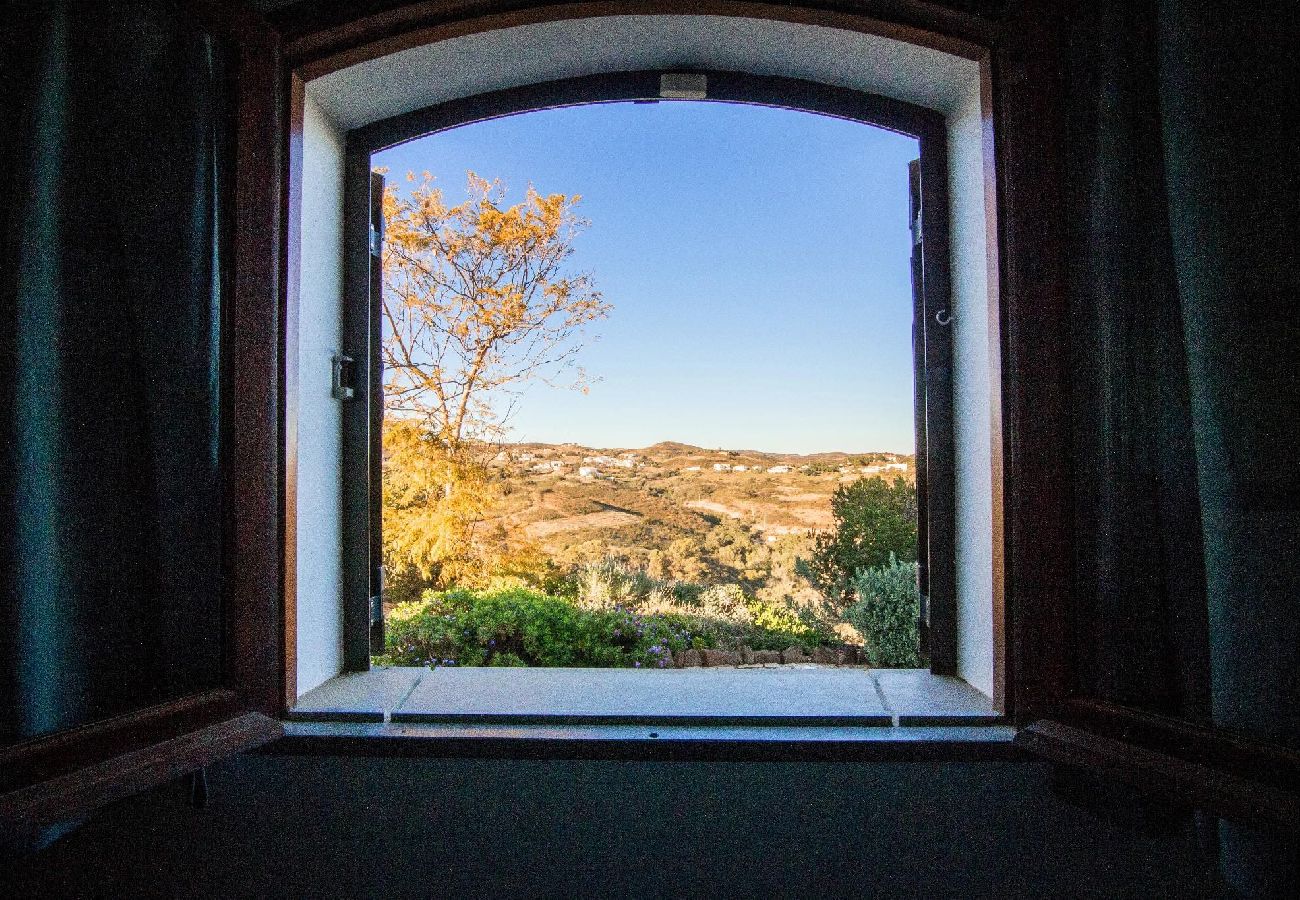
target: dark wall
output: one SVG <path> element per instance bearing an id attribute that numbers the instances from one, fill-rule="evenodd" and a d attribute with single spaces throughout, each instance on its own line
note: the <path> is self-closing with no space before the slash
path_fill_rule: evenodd
<path id="1" fill-rule="evenodd" d="M 175 784 L 111 809 L 14 871 L 11 896 L 564 897 L 1209 897 L 1213 882 L 1187 829 L 1158 837 L 1102 821 L 1053 797 L 1045 765 L 1018 762 L 837 764 L 569 762 L 363 759 L 251 756 L 212 769 L 208 809 L 192 810 Z"/>

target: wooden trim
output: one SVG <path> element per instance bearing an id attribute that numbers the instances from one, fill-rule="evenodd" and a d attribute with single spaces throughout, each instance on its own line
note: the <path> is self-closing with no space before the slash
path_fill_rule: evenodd
<path id="1" fill-rule="evenodd" d="M 986 253 L 989 282 L 988 322 L 991 384 L 989 405 L 992 574 L 993 707 L 1001 713 L 1009 712 L 1011 700 L 1007 687 L 1007 642 L 1008 624 L 1005 597 L 1005 538 L 1002 381 L 1001 335 L 1003 327 L 1002 311 L 997 302 L 1001 294 L 999 267 L 1000 253 L 998 224 L 1000 220 L 997 193 L 998 180 L 992 100 L 992 73 L 988 57 L 980 62 L 982 151 L 984 195 L 986 215 Z"/>
<path id="2" fill-rule="evenodd" d="M 368 339 L 371 355 L 365 387 L 368 407 L 368 457 L 367 461 L 369 558 L 368 574 L 369 612 L 369 645 L 371 654 L 384 653 L 385 643 L 383 592 L 385 572 L 383 561 L 383 435 L 385 412 L 383 381 L 384 363 L 382 350 L 383 330 L 383 287 L 382 250 L 385 228 L 383 204 L 386 181 L 383 175 L 371 171 L 369 226 L 377 231 L 378 249 L 372 249 L 369 259 L 369 330 Z"/>
<path id="3" fill-rule="evenodd" d="M 918 629 L 922 652 L 928 657 L 930 650 L 929 573 L 928 486 L 928 454 L 925 407 L 925 303 L 923 253 L 923 238 L 919 231 L 922 202 L 920 161 L 919 157 L 908 164 L 909 198 L 909 229 L 911 240 L 910 268 L 913 312 L 911 329 L 913 364 L 913 417 L 915 452 L 915 486 L 917 509 L 917 540 L 918 560 L 917 583 L 920 601 Z"/>
<path id="4" fill-rule="evenodd" d="M 658 99 L 660 70 L 641 70 L 556 80 L 465 97 L 380 120 L 349 132 L 349 141 L 371 153 L 445 129 L 530 111 L 596 103 Z M 946 143 L 943 114 L 890 98 L 798 79 L 709 70 L 700 72 L 709 78 L 708 100 L 796 109 L 852 120 L 919 138 L 938 135 L 940 144 Z"/>
<path id="5" fill-rule="evenodd" d="M 950 268 L 948 170 L 946 125 L 941 120 L 928 124 L 920 138 L 920 166 L 922 209 L 923 326 L 925 395 L 926 470 L 928 595 L 930 616 L 929 643 L 931 670 L 936 674 L 950 676 L 958 675 L 958 627 L 956 553 L 956 494 L 953 335 L 953 316 Z"/>
<path id="6" fill-rule="evenodd" d="M 1040 720 L 1021 730 L 1016 739 L 1017 745 L 1032 753 L 1060 763 L 1087 768 L 1128 784 L 1142 792 L 1184 801 L 1190 805 L 1245 822 L 1266 822 L 1292 829 L 1300 829 L 1300 794 L 1151 749 L 1050 720 Z"/>
<path id="7" fill-rule="evenodd" d="M 235 714 L 239 707 L 237 694 L 228 690 L 215 690 L 189 696 L 98 722 L 25 741 L 0 751 L 0 791 L 10 792 L 117 755 L 133 752 L 171 737 L 177 733 L 205 726 Z"/>
<path id="8" fill-rule="evenodd" d="M 286 249 L 282 225 L 287 213 L 285 103 L 288 84 L 283 77 L 277 37 L 267 29 L 250 28 L 235 36 L 239 48 L 233 297 L 229 350 L 232 392 L 229 402 L 233 438 L 229 443 L 229 531 L 226 565 L 224 684 L 234 689 L 249 708 L 277 717 L 285 708 L 285 535 L 283 530 L 286 489 L 284 474 L 283 415 L 285 400 L 283 327 L 287 294 L 281 276 Z"/>
<path id="9" fill-rule="evenodd" d="M 1279 788 L 1300 796 L 1300 751 L 1254 740 L 1247 736 L 1208 726 L 1085 697 L 1075 697 L 1065 702 L 1060 709 L 1060 718 L 1072 725 L 1103 736 Z"/>
<path id="10" fill-rule="evenodd" d="M 19 831 L 78 817 L 105 805 L 203 767 L 234 753 L 273 741 L 283 734 L 282 723 L 257 713 L 248 713 L 95 764 L 89 765 L 0 796 L 0 822 Z"/>
<path id="11" fill-rule="evenodd" d="M 524 25 L 587 18 L 634 15 L 700 15 L 749 18 L 820 26 L 874 35 L 926 47 L 970 59 L 979 59 L 997 26 L 987 20 L 917 2 L 871 3 L 880 18 L 864 15 L 860 3 L 844 9 L 721 0 L 600 0 L 583 3 L 534 3 L 520 9 L 506 2 L 482 4 L 467 0 L 426 0 L 359 16 L 352 10 L 335 19 L 321 13 L 320 8 L 301 3 L 302 9 L 288 10 L 276 19 L 288 36 L 285 52 L 291 66 L 307 80 L 375 58 L 448 39 Z"/>
<path id="12" fill-rule="evenodd" d="M 990 61 L 997 187 L 1000 316 L 1002 499 L 1004 620 L 1010 632 L 1003 638 L 1005 703 L 1018 724 L 1028 724 L 1067 697 L 1073 676 L 1070 640 L 1073 569 L 1069 322 L 1062 235 L 1062 126 L 1059 22 L 1036 6 L 1008 23 Z"/>
<path id="13" fill-rule="evenodd" d="M 285 252 L 286 296 L 283 315 L 284 349 L 284 388 L 283 397 L 284 459 L 283 525 L 284 683 L 283 698 L 285 709 L 291 708 L 297 702 L 297 593 L 297 541 L 299 397 L 299 371 L 301 280 L 302 203 L 304 148 L 305 83 L 295 75 L 290 75 L 289 101 L 285 233 Z"/>

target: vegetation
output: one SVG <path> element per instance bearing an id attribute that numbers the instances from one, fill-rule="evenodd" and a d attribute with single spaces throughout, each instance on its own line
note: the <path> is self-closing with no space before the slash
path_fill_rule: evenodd
<path id="1" fill-rule="evenodd" d="M 503 187 L 469 173 L 467 200 L 450 206 L 426 174 L 405 198 L 390 187 L 383 199 L 388 232 L 384 253 L 384 550 L 388 579 L 388 653 L 378 661 L 407 665 L 662 666 L 685 647 L 768 650 L 862 639 L 876 665 L 913 665 L 916 660 L 916 507 L 914 487 L 906 478 L 860 477 L 910 467 L 895 454 L 818 454 L 804 457 L 702 448 L 668 442 L 615 456 L 570 445 L 506 449 L 501 442 L 522 387 L 534 379 L 585 390 L 586 376 L 576 364 L 584 330 L 610 311 L 589 276 L 566 271 L 574 240 L 586 223 L 576 215 L 577 198 L 528 190 L 523 202 L 506 207 Z"/>
<path id="2" fill-rule="evenodd" d="M 673 654 L 689 648 L 735 649 L 745 644 L 755 649 L 779 649 L 796 644 L 813 647 L 819 636 L 799 622 L 757 605 L 746 623 L 712 615 L 707 605 L 683 605 L 680 611 L 640 612 L 620 606 L 594 608 L 520 587 L 486 591 L 459 590 L 427 593 L 422 601 L 398 605 L 388 617 L 388 653 L 375 661 L 384 665 L 602 667 L 671 667 Z"/>
<path id="3" fill-rule="evenodd" d="M 427 174 L 407 198 L 390 187 L 385 192 L 384 304 L 385 484 L 386 564 L 395 573 L 411 567 L 427 578 L 456 581 L 492 562 L 476 558 L 475 528 L 494 499 L 484 466 L 519 390 L 533 379 L 562 380 L 581 388 L 585 377 L 575 362 L 583 329 L 609 312 L 589 275 L 570 275 L 561 270 L 584 223 L 574 212 L 579 198 L 557 194 L 542 196 L 530 187 L 522 203 L 503 208 L 504 187 L 468 173 L 468 199 L 451 207 Z"/>
<path id="4" fill-rule="evenodd" d="M 914 486 L 901 477 L 887 483 L 884 479 L 864 478 L 836 490 L 831 500 L 834 530 L 818 534 L 810 559 L 801 563 L 799 570 L 822 595 L 832 613 L 841 613 L 855 599 L 854 581 L 860 571 L 888 566 L 895 557 L 909 563 L 917 561 L 917 506 Z"/>
<path id="5" fill-rule="evenodd" d="M 882 667 L 915 667 L 923 664 L 919 644 L 919 619 L 920 611 L 916 563 L 892 559 L 884 566 L 859 571 L 852 580 L 856 601 L 845 612 L 844 617 L 864 638 L 864 655 L 870 665 Z"/>

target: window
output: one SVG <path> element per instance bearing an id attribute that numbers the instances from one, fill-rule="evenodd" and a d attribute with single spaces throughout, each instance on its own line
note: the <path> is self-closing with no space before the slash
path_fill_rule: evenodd
<path id="1" fill-rule="evenodd" d="M 912 170 L 915 310 L 913 316 L 917 433 L 921 435 L 917 465 L 927 504 L 921 513 L 926 542 L 921 551 L 925 577 L 931 669 L 939 675 L 959 675 L 954 545 L 955 523 L 951 324 L 952 317 L 948 271 L 948 190 L 947 141 L 942 117 L 917 107 L 878 97 L 801 82 L 723 73 L 690 76 L 705 84 L 709 99 L 792 107 L 879 125 L 919 138 L 920 158 Z M 365 627 L 381 612 L 377 531 L 378 411 L 382 408 L 377 361 L 380 332 L 376 249 L 383 226 L 376 214 L 378 181 L 370 173 L 371 152 L 418 135 L 515 112 L 594 100 L 633 100 L 659 96 L 665 81 L 678 75 L 649 72 L 617 76 L 595 76 L 478 96 L 380 121 L 316 145 L 337 147 L 346 142 L 343 189 L 349 211 L 344 218 L 350 225 L 343 238 L 348 258 L 344 347 L 359 371 L 370 371 L 370 396 L 346 404 L 342 423 L 346 493 L 342 523 L 347 591 L 342 628 L 344 668 L 364 671 L 376 629 Z M 991 597 L 984 627 L 967 627 L 966 648 L 993 642 Z M 991 654 L 984 653 L 990 669 L 977 685 L 992 694 Z M 328 253 L 336 239 L 331 235 L 320 252 Z M 923 216 L 923 203 L 938 212 Z"/>
<path id="2" fill-rule="evenodd" d="M 1147 776 L 1214 808 L 1285 819 L 1286 799 L 1271 774 L 1292 764 L 1251 744 L 1071 695 L 1074 678 L 1068 499 L 1072 485 L 1066 454 L 1070 379 L 1060 220 L 1055 204 L 1061 193 L 1057 25 L 1018 8 L 995 20 L 907 5 L 907 24 L 874 22 L 809 8 L 770 11 L 771 19 L 696 17 L 697 7 L 650 17 L 621 16 L 598 4 L 589 19 L 553 21 L 554 9 L 492 7 L 485 17 L 450 22 L 415 4 L 352 20 L 289 15 L 285 42 L 253 17 L 225 18 L 207 4 L 194 4 L 194 21 L 240 50 L 231 84 L 238 144 L 234 176 L 226 184 L 237 242 L 229 264 L 233 420 L 226 464 L 233 495 L 229 566 L 221 616 L 225 655 L 218 689 L 0 751 L 8 778 L 0 796 L 0 818 L 31 824 L 77 814 L 124 793 L 272 736 L 304 679 L 304 643 L 342 641 L 340 538 L 326 518 L 303 522 L 304 502 L 329 510 L 337 497 L 296 495 L 320 459 L 302 451 L 306 441 L 327 454 L 329 425 L 313 419 L 302 356 L 324 348 L 297 340 L 319 323 L 307 294 L 341 299 L 341 272 L 301 271 L 303 240 L 341 247 L 342 223 L 309 214 L 320 207 L 341 206 L 343 142 L 326 140 L 325 180 L 292 182 L 282 198 L 281 137 L 302 172 L 304 134 L 290 132 L 280 109 L 303 96 L 284 95 L 291 78 L 309 79 L 318 97 L 342 97 L 331 134 L 460 97 L 603 71 L 664 69 L 691 60 L 704 67 L 758 70 L 864 88 L 943 111 L 949 166 L 954 352 L 955 541 L 958 629 L 984 615 L 995 626 L 983 659 L 966 658 L 959 639 L 956 665 L 978 667 L 1021 725 L 1048 714 L 1065 716 L 1085 733 L 1109 733 L 1102 743 L 1083 748 L 1078 733 L 1030 732 L 1068 758 Z M 392 78 L 394 53 L 441 68 L 442 78 Z M 1001 650 L 1004 585 L 1011 642 Z M 316 574 L 333 595 L 302 590 Z M 986 532 L 959 527 L 968 515 L 989 524 Z M 281 228 L 287 229 L 288 269 L 281 274 Z M 347 81 L 359 77 L 370 89 L 348 94 Z M 1273 791 L 1259 803 L 1261 777 Z M 964 365 L 984 379 L 963 380 Z M 1134 743 L 1158 751 L 1137 757 Z M 280 316 L 286 280 L 291 300 Z M 1238 780 L 1215 780 L 1225 770 Z"/>

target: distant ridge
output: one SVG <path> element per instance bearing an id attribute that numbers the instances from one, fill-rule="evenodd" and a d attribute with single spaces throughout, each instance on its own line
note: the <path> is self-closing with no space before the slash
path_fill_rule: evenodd
<path id="1" fill-rule="evenodd" d="M 818 463 L 839 465 L 853 459 L 870 458 L 885 460 L 912 461 L 914 454 L 889 451 L 831 451 L 807 454 L 785 453 L 747 449 L 708 448 L 677 441 L 666 440 L 641 448 L 606 448 L 590 447 L 569 442 L 555 444 L 525 441 L 502 445 L 516 450 L 533 451 L 557 451 L 563 454 L 611 454 L 634 453 L 650 459 L 688 458 L 697 462 L 718 461 L 745 464 L 782 464 L 796 466 Z"/>

